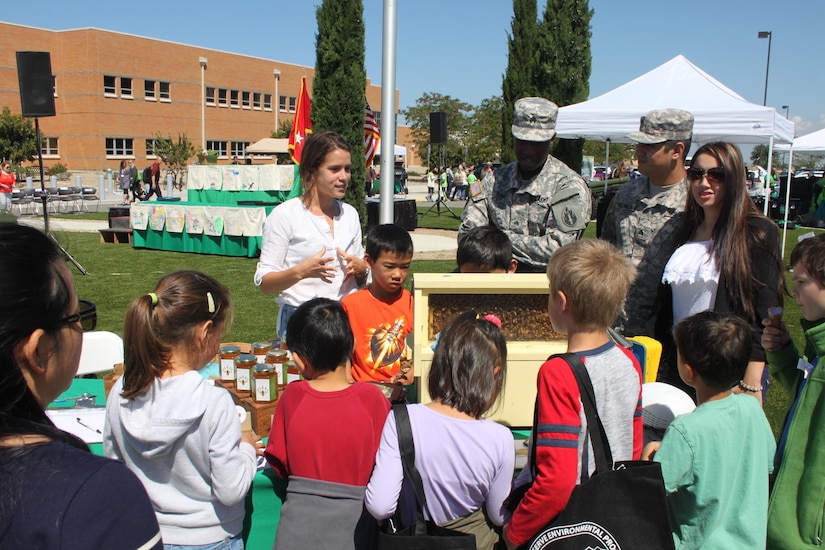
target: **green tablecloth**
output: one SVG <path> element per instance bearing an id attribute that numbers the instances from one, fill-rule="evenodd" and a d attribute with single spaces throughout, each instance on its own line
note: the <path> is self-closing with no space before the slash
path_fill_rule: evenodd
<path id="1" fill-rule="evenodd" d="M 229 191 L 208 189 L 196 190 L 191 189 L 187 191 L 188 197 L 188 202 L 192 203 L 196 202 L 206 204 L 237 205 L 239 201 L 256 201 L 277 203 L 284 202 L 290 194 L 290 191 Z"/>
<path id="2" fill-rule="evenodd" d="M 286 493 L 286 482 L 278 477 L 271 469 L 267 468 L 256 473 L 251 487 L 245 499 L 245 507 L 246 513 L 244 524 L 243 536 L 247 550 L 268 550 L 272 548 L 279 520 L 282 503 Z M 95 403 L 101 405 L 105 405 L 104 385 L 102 379 L 88 379 L 76 378 L 69 389 L 57 399 L 80 396 L 84 392 L 96 396 Z M 103 456 L 102 444 L 90 444 L 91 451 L 98 455 Z M 55 407 L 70 406 L 74 403 L 54 403 Z"/>
<path id="3" fill-rule="evenodd" d="M 204 234 L 188 234 L 185 229 L 179 233 L 170 233 L 165 228 L 160 231 L 149 229 L 133 229 L 133 247 L 138 248 L 146 248 L 159 250 L 253 258 L 260 255 L 262 244 L 262 236 L 229 236 L 225 234 L 218 236 L 211 236 Z M 241 206 L 229 204 L 211 204 L 207 206 L 218 206 L 238 208 L 265 208 L 267 216 L 275 206 L 262 207 L 258 206 Z M 202 206 L 202 204 L 190 202 L 175 202 L 168 205 L 173 207 Z"/>

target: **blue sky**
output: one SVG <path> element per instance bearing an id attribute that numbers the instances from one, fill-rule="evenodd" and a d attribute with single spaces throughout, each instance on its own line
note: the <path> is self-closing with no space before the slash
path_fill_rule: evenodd
<path id="1" fill-rule="evenodd" d="M 756 38 L 759 31 L 773 32 L 767 102 L 785 114 L 781 107 L 787 104 L 798 136 L 825 127 L 825 45 L 825 0 L 697 0 L 668 3 L 650 0 L 593 0 L 591 97 L 595 97 L 642 74 L 680 54 L 753 103 L 763 103 L 768 40 Z M 26 2 L 7 2 L 0 20 L 54 30 L 95 27 L 314 67 L 315 11 L 321 0 L 248 0 L 242 3 L 212 0 L 167 0 L 159 5 L 95 0 L 41 0 L 35 9 Z M 507 53 L 506 38 L 511 26 L 512 4 L 511 0 L 396 0 L 398 14 L 396 87 L 401 91 L 400 107 L 408 106 L 425 92 L 437 92 L 477 105 L 482 99 L 500 94 Z M 367 74 L 375 84 L 381 84 L 383 0 L 364 0 L 367 37 Z M 545 2 L 539 0 L 540 16 Z"/>

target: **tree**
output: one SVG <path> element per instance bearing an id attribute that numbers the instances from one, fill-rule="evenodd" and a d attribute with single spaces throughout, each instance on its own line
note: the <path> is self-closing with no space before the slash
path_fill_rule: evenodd
<path id="1" fill-rule="evenodd" d="M 165 138 L 159 132 L 155 139 L 155 152 L 160 159 L 167 165 L 169 173 L 173 174 L 173 179 L 175 186 L 179 188 L 182 184 L 182 177 L 186 170 L 188 160 L 197 154 L 194 144 L 189 139 L 186 133 L 178 135 L 177 141 L 173 141 L 171 137 Z"/>
<path id="2" fill-rule="evenodd" d="M 8 106 L 4 106 L 0 116 L 0 159 L 7 160 L 14 164 L 18 164 L 23 161 L 32 161 L 37 155 L 37 142 L 35 129 L 31 122 L 20 115 L 13 115 Z"/>
<path id="3" fill-rule="evenodd" d="M 365 32 L 362 0 L 324 0 L 316 12 L 318 31 L 316 35 L 316 59 L 311 116 L 314 131 L 325 130 L 335 130 L 350 145 L 352 154 L 352 176 L 344 200 L 358 210 L 363 227 L 366 223 L 365 195 L 366 165 L 364 146 L 364 128 L 366 99 Z M 384 113 L 383 120 L 394 121 L 394 113 Z"/>
<path id="4" fill-rule="evenodd" d="M 430 142 L 430 113 L 437 112 L 443 112 L 447 113 L 448 138 L 445 154 L 445 163 L 450 164 L 457 164 L 465 160 L 465 154 L 471 145 L 472 126 L 471 121 L 473 110 L 472 105 L 438 93 L 425 93 L 417 99 L 415 105 L 401 111 L 411 129 L 412 140 L 418 151 L 422 152 L 422 158 Z M 441 159 L 436 158 L 438 154 L 438 147 L 434 145 L 431 149 L 431 165 L 436 166 L 441 163 Z"/>
<path id="5" fill-rule="evenodd" d="M 591 29 L 590 24 L 593 12 L 589 7 L 587 0 L 547 0 L 539 33 L 538 52 L 540 69 L 537 83 L 540 95 L 551 100 L 560 107 L 585 101 L 589 94 L 589 82 L 592 58 L 590 50 Z M 581 169 L 583 140 L 562 140 L 558 139 L 553 147 L 552 154 L 577 172 Z"/>
<path id="6" fill-rule="evenodd" d="M 281 119 L 276 130 L 272 132 L 270 137 L 282 139 L 288 138 L 293 122 L 293 118 Z M 294 164 L 289 153 L 276 153 L 275 155 L 277 164 Z"/>
<path id="7" fill-rule="evenodd" d="M 612 164 L 624 160 L 628 160 L 635 157 L 635 144 L 629 143 L 617 143 L 611 142 L 610 145 L 608 162 Z M 604 164 L 606 146 L 605 142 L 589 140 L 584 140 L 582 155 L 594 156 L 596 166 Z"/>
<path id="8" fill-rule="evenodd" d="M 765 144 L 757 144 L 752 149 L 750 157 L 751 163 L 767 168 L 768 164 L 768 160 L 769 146 Z M 772 167 L 777 167 L 780 163 L 779 155 L 775 150 L 772 156 Z"/>
<path id="9" fill-rule="evenodd" d="M 495 96 L 483 100 L 475 110 L 470 121 L 469 155 L 467 160 L 471 163 L 477 165 L 489 161 L 499 160 L 502 150 L 502 143 L 500 130 L 504 107 L 502 96 Z"/>
<path id="10" fill-rule="evenodd" d="M 501 158 L 504 163 L 515 161 L 511 128 L 513 120 L 514 104 L 519 98 L 539 95 L 537 75 L 539 68 L 539 52 L 537 46 L 539 38 L 539 28 L 537 18 L 537 0 L 513 0 L 514 15 L 511 24 L 511 32 L 508 36 L 508 64 L 503 77 L 502 88 L 501 135 Z"/>

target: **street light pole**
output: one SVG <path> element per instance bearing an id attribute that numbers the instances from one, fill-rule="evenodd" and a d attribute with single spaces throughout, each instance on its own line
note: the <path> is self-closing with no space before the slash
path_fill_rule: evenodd
<path id="1" fill-rule="evenodd" d="M 280 107 L 279 84 L 281 72 L 278 68 L 274 69 L 275 85 L 275 132 L 278 132 L 279 128 L 279 113 Z"/>
<path id="2" fill-rule="evenodd" d="M 761 39 L 768 38 L 768 47 L 766 69 L 766 75 L 764 92 L 763 101 L 763 106 L 766 106 L 767 92 L 768 84 L 768 80 L 770 61 L 770 56 L 772 37 L 772 31 L 759 31 L 758 34 L 758 38 Z"/>
<path id="3" fill-rule="evenodd" d="M 206 145 L 205 130 L 205 72 L 208 60 L 206 57 L 200 57 L 199 61 L 201 68 L 201 89 L 202 93 L 201 114 L 201 129 L 202 139 L 201 146 L 204 152 L 208 149 Z"/>
<path id="4" fill-rule="evenodd" d="M 785 118 L 789 120 L 789 105 L 783 105 L 781 108 L 785 110 Z"/>

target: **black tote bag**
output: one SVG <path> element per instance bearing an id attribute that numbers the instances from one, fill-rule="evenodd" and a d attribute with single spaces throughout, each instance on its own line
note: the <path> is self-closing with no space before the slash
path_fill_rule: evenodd
<path id="1" fill-rule="evenodd" d="M 426 507 L 426 500 L 420 475 L 415 466 L 415 449 L 408 412 L 405 404 L 393 404 L 392 411 L 395 416 L 404 477 L 398 508 L 394 517 L 387 521 L 378 532 L 375 546 L 376 550 L 476 550 L 475 536 L 439 526 L 433 522 L 424 518 L 423 511 Z M 395 529 L 403 518 L 415 518 L 413 524 Z"/>
<path id="2" fill-rule="evenodd" d="M 580 358 L 573 353 L 559 355 L 569 363 L 578 383 L 595 459 L 596 469 L 593 475 L 575 487 L 565 508 L 521 548 L 529 550 L 582 550 L 600 548 L 611 550 L 666 550 L 674 548 L 664 484 L 660 464 L 648 461 L 622 461 L 613 463 L 609 443 L 596 407 L 594 391 L 588 374 Z M 531 468 L 535 480 L 535 444 L 531 451 Z"/>

